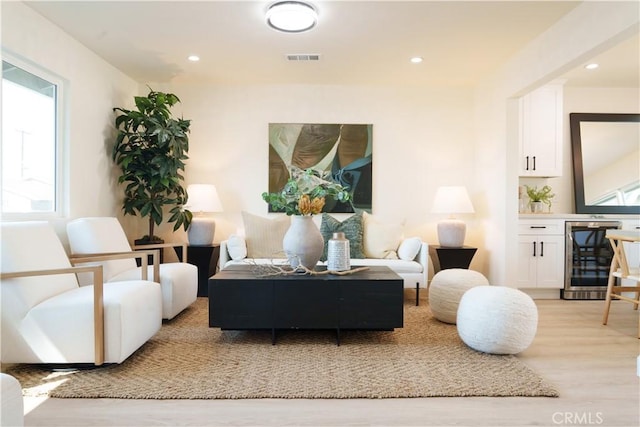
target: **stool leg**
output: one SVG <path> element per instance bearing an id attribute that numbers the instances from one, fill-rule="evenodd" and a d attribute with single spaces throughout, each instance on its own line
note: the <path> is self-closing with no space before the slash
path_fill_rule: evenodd
<path id="1" fill-rule="evenodd" d="M 605 310 L 603 316 L 602 324 L 605 325 L 607 324 L 613 290 L 614 285 L 616 280 L 614 273 L 618 267 L 617 256 L 614 249 L 614 255 L 611 262 L 605 302 Z"/>
<path id="2" fill-rule="evenodd" d="M 606 295 L 605 304 L 605 310 L 603 316 L 602 324 L 605 325 L 607 324 L 611 301 L 612 289 L 613 285 L 615 281 L 615 275 L 614 277 L 612 273 L 609 277 Z"/>

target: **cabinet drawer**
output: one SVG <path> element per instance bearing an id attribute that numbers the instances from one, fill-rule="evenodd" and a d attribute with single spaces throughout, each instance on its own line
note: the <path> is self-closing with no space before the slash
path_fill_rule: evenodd
<path id="1" fill-rule="evenodd" d="M 523 235 L 564 235 L 564 221 L 529 220 L 527 221 L 520 221 L 518 225 L 518 234 Z"/>

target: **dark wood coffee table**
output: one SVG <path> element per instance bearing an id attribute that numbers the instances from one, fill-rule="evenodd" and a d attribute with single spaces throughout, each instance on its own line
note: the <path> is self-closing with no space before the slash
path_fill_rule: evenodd
<path id="1" fill-rule="evenodd" d="M 387 267 L 371 267 L 367 270 L 344 276 L 330 275 L 285 275 L 258 277 L 251 265 L 238 265 L 225 268 L 209 279 L 209 326 L 229 330 L 269 329 L 272 333 L 272 344 L 276 343 L 276 331 L 284 329 L 336 329 L 336 343 L 340 345 L 340 331 L 349 329 L 358 330 L 392 330 L 403 327 L 403 279 Z"/>

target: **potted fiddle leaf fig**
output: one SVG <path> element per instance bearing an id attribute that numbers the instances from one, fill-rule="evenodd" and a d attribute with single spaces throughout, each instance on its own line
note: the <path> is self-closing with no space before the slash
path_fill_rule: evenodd
<path id="1" fill-rule="evenodd" d="M 180 101 L 176 94 L 157 92 L 150 89 L 148 96 L 138 96 L 134 98 L 136 109 L 130 110 L 118 107 L 112 109 L 117 113 L 115 120 L 117 136 L 112 153 L 113 162 L 122 170 L 117 182 L 124 185 L 123 214 L 137 215 L 148 218 L 148 234 L 141 239 L 135 240 L 136 245 L 163 242 L 160 238 L 154 235 L 154 226 L 162 223 L 164 219 L 164 208 L 168 206 L 170 216 L 167 222 L 174 223 L 174 232 L 182 226 L 187 230 L 192 218 L 192 213 L 184 208 L 188 194 L 183 186 L 185 162 L 188 158 L 190 120 L 173 117 L 170 108 Z"/>

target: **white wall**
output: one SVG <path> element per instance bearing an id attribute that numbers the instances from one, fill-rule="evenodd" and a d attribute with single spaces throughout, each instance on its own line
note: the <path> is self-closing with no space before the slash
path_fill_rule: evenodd
<path id="1" fill-rule="evenodd" d="M 267 191 L 268 175 L 268 126 L 269 122 L 312 123 L 373 123 L 373 214 L 394 222 L 404 222 L 406 233 L 419 236 L 430 242 L 437 242 L 434 225 L 441 217 L 430 213 L 433 196 L 438 186 L 459 184 L 468 186 L 473 200 L 473 176 L 474 154 L 472 148 L 473 131 L 470 121 L 472 98 L 471 91 L 459 89 L 416 89 L 380 87 L 358 87 L 299 85 L 277 86 L 235 86 L 231 87 L 173 85 L 157 87 L 178 94 L 182 102 L 176 111 L 192 121 L 186 179 L 188 183 L 212 183 L 216 185 L 224 207 L 224 213 L 214 215 L 217 221 L 216 241 L 223 239 L 242 225 L 240 212 L 244 210 L 267 216 L 267 205 L 261 198 L 262 192 Z M 478 240 L 477 233 L 470 231 L 467 243 Z"/>
<path id="2" fill-rule="evenodd" d="M 120 213 L 120 196 L 116 193 L 112 162 L 108 146 L 113 140 L 113 106 L 131 106 L 139 88 L 136 82 L 103 60 L 60 29 L 20 2 L 2 2 L 2 48 L 44 68 L 66 80 L 65 92 L 67 104 L 67 128 L 65 134 L 65 160 L 69 164 L 67 210 L 64 218 L 55 223 L 63 239 L 66 220 L 80 216 L 115 215 Z"/>

